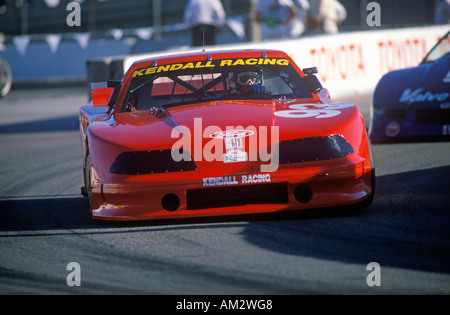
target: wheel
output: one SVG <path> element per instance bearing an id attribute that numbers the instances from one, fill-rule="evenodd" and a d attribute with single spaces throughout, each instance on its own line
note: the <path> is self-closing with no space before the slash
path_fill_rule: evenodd
<path id="1" fill-rule="evenodd" d="M 91 179 L 91 175 L 90 160 L 89 153 L 87 153 L 86 157 L 85 170 L 84 168 L 85 174 L 85 194 L 88 199 L 89 203 L 89 210 L 92 215 L 92 198 Z"/>
<path id="2" fill-rule="evenodd" d="M 0 58 L 0 97 L 6 96 L 9 92 L 12 84 L 12 71 L 10 66 L 6 59 Z"/>
<path id="3" fill-rule="evenodd" d="M 375 174 L 375 170 L 374 168 L 371 172 L 371 182 L 372 192 L 370 196 L 363 200 L 351 206 L 350 208 L 358 212 L 360 211 L 364 211 L 366 209 L 370 207 L 373 202 L 375 193 L 375 185 L 376 179 Z"/>

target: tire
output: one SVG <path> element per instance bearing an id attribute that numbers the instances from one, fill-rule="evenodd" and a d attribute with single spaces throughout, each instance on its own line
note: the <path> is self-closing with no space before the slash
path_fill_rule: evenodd
<path id="1" fill-rule="evenodd" d="M 375 169 L 373 169 L 371 173 L 371 182 L 372 192 L 370 196 L 363 200 L 351 206 L 350 208 L 357 211 L 357 212 L 366 210 L 366 209 L 370 207 L 373 202 L 375 193 L 375 184 L 376 180 L 375 173 Z"/>
<path id="2" fill-rule="evenodd" d="M 6 59 L 0 58 L 0 97 L 6 96 L 9 92 L 12 84 L 12 71 L 10 66 Z"/>
<path id="3" fill-rule="evenodd" d="M 87 153 L 86 158 L 85 169 L 84 167 L 85 175 L 85 192 L 89 202 L 89 211 L 92 215 L 92 196 L 91 181 L 91 177 L 90 160 L 89 153 Z"/>

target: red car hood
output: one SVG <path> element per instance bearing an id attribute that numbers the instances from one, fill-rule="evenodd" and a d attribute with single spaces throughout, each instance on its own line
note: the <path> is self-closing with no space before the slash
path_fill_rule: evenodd
<path id="1" fill-rule="evenodd" d="M 328 106 L 321 103 L 310 103 L 311 99 L 296 99 L 298 100 L 264 101 L 259 100 L 231 101 L 218 101 L 171 107 L 159 112 L 143 111 L 114 114 L 109 120 L 102 122 L 98 121 L 91 126 L 91 132 L 96 136 L 130 150 L 145 150 L 168 149 L 181 138 L 183 134 L 192 138 L 200 136 L 206 140 L 210 140 L 209 135 L 219 130 L 225 131 L 229 129 L 239 130 L 252 129 L 259 131 L 265 129 L 269 134 L 273 126 L 278 128 L 280 141 L 284 140 L 334 134 L 339 133 L 336 129 L 340 124 L 354 114 L 357 109 L 354 105 L 339 109 L 339 115 L 322 119 L 316 115 L 302 115 L 301 107 Z M 282 111 L 289 115 L 276 115 L 275 113 Z"/>

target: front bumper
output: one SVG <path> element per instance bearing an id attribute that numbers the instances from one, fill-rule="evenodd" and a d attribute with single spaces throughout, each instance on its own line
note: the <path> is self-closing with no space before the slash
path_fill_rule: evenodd
<path id="1" fill-rule="evenodd" d="M 391 117 L 386 114 L 374 114 L 372 118 L 369 133 L 369 137 L 372 143 L 376 143 L 405 140 L 409 138 L 413 139 L 424 138 L 435 138 L 450 139 L 450 116 L 448 111 L 441 111 L 440 114 L 435 111 L 430 111 L 429 115 L 427 111 L 422 110 L 420 114 L 414 113 L 401 117 Z"/>
<path id="2" fill-rule="evenodd" d="M 311 162 L 309 167 L 282 169 L 269 173 L 245 174 L 237 174 L 215 177 L 205 177 L 177 180 L 169 180 L 111 183 L 92 182 L 92 215 L 94 219 L 111 220 L 144 220 L 232 215 L 296 210 L 355 204 L 373 196 L 374 190 L 374 170 L 368 161 L 362 162 L 356 164 L 347 162 L 326 167 Z"/>

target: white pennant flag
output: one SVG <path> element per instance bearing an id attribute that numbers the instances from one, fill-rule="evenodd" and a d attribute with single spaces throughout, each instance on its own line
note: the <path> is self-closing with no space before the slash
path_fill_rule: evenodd
<path id="1" fill-rule="evenodd" d="M 90 37 L 90 33 L 75 33 L 74 36 L 75 40 L 77 41 L 81 48 L 86 49 L 88 45 Z"/>
<path id="2" fill-rule="evenodd" d="M 31 38 L 29 35 L 26 35 L 22 36 L 16 36 L 13 38 L 13 42 L 20 55 L 23 57 L 25 54 L 29 43 Z"/>
<path id="3" fill-rule="evenodd" d="M 136 32 L 137 36 L 144 40 L 148 40 L 152 37 L 153 31 L 153 29 L 151 28 L 139 28 L 141 29 L 137 29 Z"/>
<path id="4" fill-rule="evenodd" d="M 49 45 L 52 52 L 53 53 L 55 53 L 56 52 L 60 41 L 62 37 L 62 35 L 58 34 L 52 34 L 46 36 L 46 40 Z"/>

